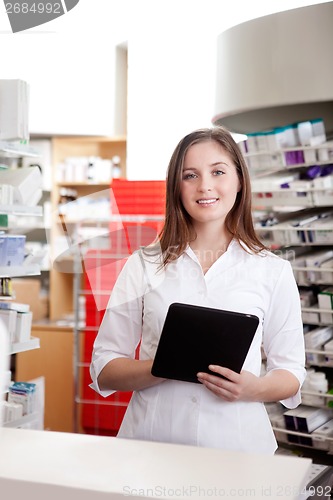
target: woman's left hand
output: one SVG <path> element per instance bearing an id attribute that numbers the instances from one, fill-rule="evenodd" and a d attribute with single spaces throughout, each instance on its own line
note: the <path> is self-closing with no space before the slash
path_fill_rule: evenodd
<path id="1" fill-rule="evenodd" d="M 227 368 L 214 365 L 210 365 L 209 368 L 211 371 L 223 376 L 224 378 L 209 373 L 201 372 L 197 374 L 198 380 L 217 396 L 226 401 L 232 402 L 235 401 L 259 401 L 259 394 L 260 378 L 247 371 L 241 371 L 240 374 Z"/>

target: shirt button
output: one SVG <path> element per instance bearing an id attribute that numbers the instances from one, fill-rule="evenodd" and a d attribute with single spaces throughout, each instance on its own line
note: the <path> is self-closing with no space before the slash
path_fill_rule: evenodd
<path id="1" fill-rule="evenodd" d="M 196 397 L 192 397 L 192 401 L 193 403 L 197 403 L 197 398 Z"/>

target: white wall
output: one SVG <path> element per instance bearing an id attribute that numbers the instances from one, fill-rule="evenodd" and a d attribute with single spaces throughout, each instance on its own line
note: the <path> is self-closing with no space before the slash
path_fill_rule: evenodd
<path id="1" fill-rule="evenodd" d="M 2 1 L 0 7 L 0 45 L 1 59 L 0 78 L 21 78 L 30 82 L 31 92 L 30 132 L 34 133 L 111 135 L 119 132 L 114 122 L 115 104 L 115 45 L 128 41 L 128 106 L 127 123 L 128 145 L 128 176 L 132 179 L 164 179 L 169 157 L 179 139 L 186 133 L 197 127 L 210 125 L 213 112 L 216 42 L 218 34 L 236 24 L 265 14 L 321 2 L 302 0 L 271 0 L 267 3 L 260 0 L 235 0 L 227 3 L 221 0 L 94 0 L 80 0 L 77 6 L 67 14 L 49 23 L 25 32 L 12 35 Z"/>
<path id="2" fill-rule="evenodd" d="M 153 22 L 139 25 L 138 29 L 131 32 L 129 37 L 128 114 L 128 163 L 127 167 L 128 177 L 134 179 L 164 178 L 167 165 L 173 150 L 180 138 L 185 134 L 198 127 L 211 126 L 211 120 L 214 114 L 215 80 L 217 36 L 223 31 L 237 24 L 259 16 L 321 2 L 282 0 L 263 2 L 259 0 L 234 0 L 228 3 L 221 0 L 170 0 L 152 8 L 151 2 L 142 2 L 146 6 L 150 4 L 149 11 Z M 142 12 L 148 16 L 148 11 Z"/>
<path id="3" fill-rule="evenodd" d="M 79 4 L 67 14 L 49 23 L 24 32 L 12 34 L 2 1 L 0 7 L 0 51 L 1 55 L 0 78 L 20 78 L 30 83 L 30 133 L 112 135 L 116 132 L 113 118 L 115 106 L 115 47 L 122 35 L 123 25 L 119 26 L 104 0 L 98 0 L 99 8 L 94 8 L 95 0 L 80 0 Z M 124 18 L 120 4 L 111 0 L 110 4 L 116 7 L 120 16 Z"/>

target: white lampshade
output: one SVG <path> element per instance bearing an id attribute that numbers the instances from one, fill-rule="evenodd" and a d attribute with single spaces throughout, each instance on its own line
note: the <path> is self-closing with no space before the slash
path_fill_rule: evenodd
<path id="1" fill-rule="evenodd" d="M 323 118 L 326 130 L 333 132 L 333 2 L 319 4 L 295 9 L 255 19 L 236 26 L 220 34 L 218 38 L 216 96 L 213 123 L 224 125 L 234 132 L 243 133 L 254 132 L 305 120 Z"/>

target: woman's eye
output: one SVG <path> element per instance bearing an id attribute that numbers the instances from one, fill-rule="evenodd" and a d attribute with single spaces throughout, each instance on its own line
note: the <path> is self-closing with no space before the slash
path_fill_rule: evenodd
<path id="1" fill-rule="evenodd" d="M 184 180 L 191 179 L 195 178 L 196 176 L 196 174 L 192 173 L 186 173 L 188 174 L 184 174 L 183 178 Z"/>
<path id="2" fill-rule="evenodd" d="M 220 176 L 218 175 L 222 175 L 225 173 L 221 170 L 216 170 L 212 173 L 215 175 Z"/>

